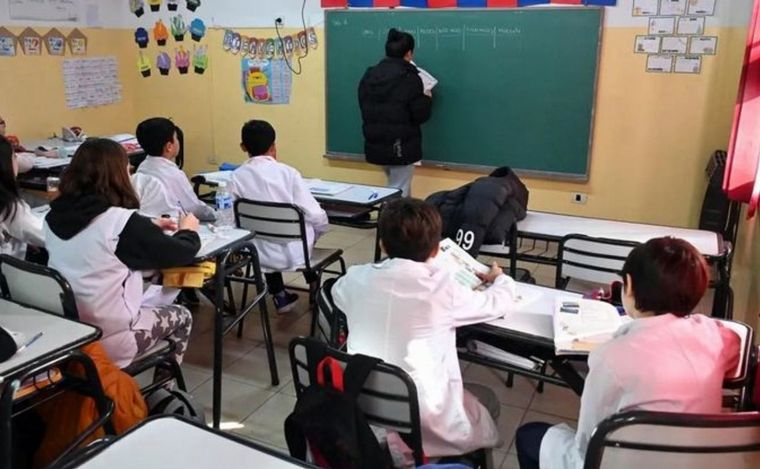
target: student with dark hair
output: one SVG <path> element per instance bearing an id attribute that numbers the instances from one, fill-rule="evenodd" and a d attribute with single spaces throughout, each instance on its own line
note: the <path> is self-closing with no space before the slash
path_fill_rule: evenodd
<path id="1" fill-rule="evenodd" d="M 164 215 L 175 216 L 179 213 L 192 213 L 202 221 L 212 221 L 216 219 L 215 211 L 197 197 L 186 175 L 178 166 L 176 160 L 183 150 L 179 137 L 181 132 L 171 120 L 164 118 L 150 118 L 140 123 L 135 131 L 139 143 L 148 156 L 140 165 L 132 180 L 140 199 L 140 212 L 146 216 L 157 217 Z"/>
<path id="2" fill-rule="evenodd" d="M 17 165 L 17 169 L 16 174 L 30 171 L 34 166 L 35 159 L 33 154 L 28 152 L 21 144 L 17 136 L 11 135 L 7 135 L 7 124 L 4 118 L 0 115 L 0 137 L 3 137 L 11 144 L 12 148 L 15 152 L 21 153 L 21 155 L 16 155 Z"/>
<path id="3" fill-rule="evenodd" d="M 44 248 L 44 235 L 42 229 L 42 220 L 32 214 L 29 205 L 21 199 L 19 190 L 16 180 L 16 176 L 18 172 L 18 161 L 12 145 L 5 137 L 0 136 L 0 253 L 7 254 L 23 259 L 26 254 L 27 244 Z"/>
<path id="4" fill-rule="evenodd" d="M 389 185 L 402 190 L 402 195 L 409 196 L 414 168 L 413 164 L 422 159 L 422 135 L 420 126 L 429 119 L 431 114 L 432 94 L 424 91 L 423 84 L 416 66 L 412 63 L 415 45 L 414 38 L 408 33 L 392 29 L 388 33 L 386 45 L 386 57 L 376 65 L 367 69 L 359 85 L 358 95 L 363 121 L 363 132 L 365 140 L 365 159 L 370 163 L 382 166 L 388 178 Z"/>
<path id="5" fill-rule="evenodd" d="M 633 249 L 623 267 L 623 304 L 626 312 L 633 320 L 620 327 L 613 339 L 594 350 L 588 358 L 589 371 L 582 396 L 577 432 L 565 425 L 552 426 L 544 423 L 528 423 L 517 431 L 516 446 L 521 468 L 582 469 L 589 441 L 596 426 L 606 418 L 623 411 L 640 410 L 686 413 L 720 413 L 722 404 L 722 384 L 725 376 L 733 371 L 738 363 L 740 339 L 735 333 L 709 317 L 691 313 L 705 293 L 709 280 L 708 268 L 701 254 L 688 242 L 675 238 L 668 237 L 653 239 Z"/>
<path id="6" fill-rule="evenodd" d="M 236 198 L 264 202 L 288 203 L 298 206 L 304 212 L 309 249 L 311 250 L 319 237 L 327 231 L 328 223 L 327 215 L 314 198 L 297 170 L 277 160 L 276 131 L 267 121 L 252 120 L 244 124 L 241 131 L 241 148 L 250 158 L 232 173 L 230 187 L 230 193 Z M 297 303 L 298 295 L 286 291 L 281 271 L 293 271 L 305 263 L 301 240 L 296 240 L 286 243 L 280 243 L 254 238 L 254 243 L 258 251 L 262 268 L 269 273 L 265 274 L 269 292 L 273 295 L 278 314 L 291 311 Z M 312 288 L 316 286 L 317 278 L 304 275 Z"/>
<path id="7" fill-rule="evenodd" d="M 51 203 L 51 210 L 45 220 L 46 243 L 50 256 L 49 265 L 59 271 L 72 286 L 81 320 L 99 327 L 103 331 L 102 342 L 112 361 L 120 367 L 128 366 L 135 357 L 149 349 L 162 339 L 169 338 L 175 343 L 175 357 L 180 364 L 187 345 L 193 318 L 187 309 L 178 305 L 144 305 L 142 271 L 161 269 L 191 264 L 201 245 L 197 232 L 198 220 L 191 214 L 180 218 L 178 224 L 166 219 L 149 219 L 138 214 L 139 202 L 130 182 L 128 171 L 129 159 L 121 145 L 108 139 L 93 139 L 83 143 L 76 152 L 71 163 L 61 177 L 60 196 Z M 164 230 L 179 230 L 172 236 L 165 235 Z"/>
<path id="8" fill-rule="evenodd" d="M 378 264 L 353 266 L 335 284 L 332 292 L 335 306 L 346 314 L 348 323 L 347 347 L 349 352 L 373 356 L 403 368 L 414 381 L 417 389 L 425 455 L 434 457 L 466 454 L 477 449 L 495 447 L 500 437 L 494 421 L 500 408 L 494 392 L 482 386 L 463 384 L 456 348 L 456 328 L 499 318 L 514 310 L 515 284 L 496 264 L 481 278 L 493 284 L 482 291 L 471 290 L 454 279 L 450 271 L 441 269 L 428 262 L 437 255 L 441 234 L 441 218 L 434 206 L 417 199 L 399 199 L 389 203 L 383 208 L 378 227 L 381 246 L 389 258 Z"/>

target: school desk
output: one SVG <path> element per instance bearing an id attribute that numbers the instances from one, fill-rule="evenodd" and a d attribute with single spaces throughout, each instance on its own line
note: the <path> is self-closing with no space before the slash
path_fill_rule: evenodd
<path id="1" fill-rule="evenodd" d="M 504 245 L 483 245 L 479 254 L 498 257 L 507 257 L 514 252 L 517 260 L 557 266 L 556 250 L 550 249 L 548 245 L 559 243 L 563 237 L 572 234 L 579 234 L 597 238 L 604 238 L 642 243 L 656 237 L 671 236 L 683 239 L 694 245 L 707 260 L 717 266 L 718 275 L 713 310 L 714 314 L 725 316 L 729 315 L 727 304 L 732 248 L 730 243 L 725 242 L 719 233 L 703 230 L 575 216 L 535 211 L 528 211 L 526 218 L 518 222 L 516 236 L 510 236 Z M 545 247 L 537 248 L 535 241 L 546 242 Z M 532 247 L 525 246 L 533 242 Z"/>
<path id="2" fill-rule="evenodd" d="M 150 469 L 180 468 L 187 469 L 205 469 L 209 468 L 242 469 L 256 468 L 277 469 L 313 467 L 284 454 L 228 433 L 221 432 L 172 416 L 159 416 L 147 420 L 136 426 L 113 442 L 100 447 L 81 458 L 69 461 L 63 468 L 98 469 L 129 469 L 133 468 Z"/>
<path id="3" fill-rule="evenodd" d="M 11 467 L 12 451 L 12 417 L 34 406 L 37 393 L 21 398 L 14 398 L 17 391 L 25 380 L 44 374 L 49 370 L 74 362 L 79 363 L 85 368 L 86 378 L 77 378 L 70 376 L 56 384 L 43 388 L 42 392 L 50 393 L 77 382 L 77 386 L 86 394 L 94 397 L 101 417 L 99 423 L 110 427 L 109 419 L 112 411 L 112 403 L 104 394 L 95 368 L 89 357 L 78 350 L 82 346 L 95 341 L 102 335 L 98 328 L 6 300 L 0 298 L 0 327 L 23 334 L 24 344 L 41 332 L 39 338 L 7 360 L 0 363 L 0 456 L 0 467 Z"/>
<path id="4" fill-rule="evenodd" d="M 347 186 L 346 190 L 334 194 L 322 193 L 312 190 L 312 194 L 325 211 L 331 224 L 362 229 L 375 229 L 377 225 L 377 214 L 385 202 L 401 196 L 401 191 L 396 188 L 349 183 L 338 183 L 326 180 L 321 182 L 328 186 L 335 184 Z M 232 171 L 217 171 L 198 174 L 191 179 L 194 184 L 195 193 L 202 198 L 208 199 L 209 194 L 200 195 L 200 186 L 205 185 L 211 187 L 216 187 L 220 181 L 229 182 Z M 380 257 L 379 243 L 375 242 L 374 260 L 378 261 Z M 309 184 L 319 180 L 313 179 L 304 179 Z"/>
<path id="5" fill-rule="evenodd" d="M 213 260 L 216 265 L 216 272 L 213 279 L 200 290 L 215 306 L 214 322 L 213 383 L 213 396 L 212 411 L 214 428 L 219 429 L 221 416 L 223 341 L 224 335 L 241 324 L 247 314 L 258 305 L 260 312 L 264 339 L 270 370 L 272 386 L 279 385 L 279 380 L 266 301 L 266 287 L 261 270 L 257 251 L 252 242 L 254 234 L 243 229 L 212 230 L 208 224 L 202 224 L 199 230 L 202 246 L 196 257 L 196 261 Z M 241 303 L 237 306 L 233 300 L 232 287 L 230 283 L 232 278 L 247 285 Z M 253 284 L 256 291 L 250 303 L 246 297 L 248 284 Z M 236 272 L 245 272 L 250 266 L 254 281 L 236 274 Z M 225 306 L 225 289 L 229 295 Z"/>

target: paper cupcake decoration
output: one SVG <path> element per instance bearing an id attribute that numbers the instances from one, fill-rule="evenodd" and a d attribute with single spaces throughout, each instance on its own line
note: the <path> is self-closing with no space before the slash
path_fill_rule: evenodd
<path id="1" fill-rule="evenodd" d="M 131 0 L 129 1 L 130 7 L 130 11 L 138 17 L 141 17 L 144 13 L 144 0 Z"/>
<path id="2" fill-rule="evenodd" d="M 205 36 L 206 32 L 206 26 L 202 19 L 196 18 L 191 22 L 189 30 L 191 37 L 194 41 L 198 42 Z"/>
<path id="3" fill-rule="evenodd" d="M 162 0 L 148 0 L 148 3 L 150 7 L 151 11 L 156 12 L 160 10 L 160 8 Z"/>
<path id="4" fill-rule="evenodd" d="M 193 64 L 194 70 L 196 74 L 203 74 L 208 67 L 209 61 L 207 53 L 207 46 L 205 45 L 197 48 L 196 49 L 194 45 L 193 60 Z"/>
<path id="5" fill-rule="evenodd" d="M 177 11 L 178 7 L 178 0 L 167 0 L 167 6 L 169 11 Z"/>
<path id="6" fill-rule="evenodd" d="M 154 38 L 159 46 L 165 46 L 169 35 L 166 27 L 162 20 L 160 20 L 155 23 L 153 30 Z"/>
<path id="7" fill-rule="evenodd" d="M 171 58 L 166 52 L 162 52 L 157 57 L 156 66 L 159 70 L 160 74 L 165 76 L 168 75 L 171 68 Z"/>
<path id="8" fill-rule="evenodd" d="M 4 56 L 9 57 L 16 56 L 17 52 L 17 38 L 11 31 L 4 27 L 0 27 L 0 56 Z"/>
<path id="9" fill-rule="evenodd" d="M 79 56 L 86 55 L 87 51 L 87 37 L 78 29 L 76 28 L 71 31 L 67 37 L 68 44 L 72 55 Z"/>
<path id="10" fill-rule="evenodd" d="M 201 0 L 187 0 L 186 4 L 189 11 L 195 11 L 201 4 Z"/>
<path id="11" fill-rule="evenodd" d="M 61 56 L 65 55 L 66 43 L 66 38 L 57 28 L 53 28 L 43 37 L 45 46 L 49 55 L 57 56 Z"/>
<path id="12" fill-rule="evenodd" d="M 42 51 L 42 39 L 41 35 L 31 28 L 25 28 L 18 38 L 22 49 L 25 55 L 41 55 Z"/>
<path id="13" fill-rule="evenodd" d="M 171 18 L 171 31 L 173 38 L 174 36 L 175 41 L 180 42 L 184 41 L 184 37 L 187 31 L 187 26 L 182 15 L 177 15 Z"/>
<path id="14" fill-rule="evenodd" d="M 136 29 L 134 34 L 135 38 L 135 41 L 140 49 L 148 48 L 147 47 L 149 43 L 149 35 L 147 30 L 141 27 Z"/>
<path id="15" fill-rule="evenodd" d="M 142 51 L 141 51 L 138 58 L 137 65 L 139 71 L 143 77 L 151 77 L 151 64 L 149 59 L 144 55 Z"/>
<path id="16" fill-rule="evenodd" d="M 175 64 L 180 74 L 187 74 L 190 64 L 190 54 L 185 50 L 183 46 L 180 46 L 179 49 L 175 50 Z"/>

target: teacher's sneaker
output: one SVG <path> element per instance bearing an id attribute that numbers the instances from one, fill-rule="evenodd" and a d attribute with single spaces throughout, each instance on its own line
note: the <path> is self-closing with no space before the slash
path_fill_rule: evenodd
<path id="1" fill-rule="evenodd" d="M 284 314 L 288 313 L 292 311 L 296 305 L 299 297 L 297 294 L 284 291 L 282 293 L 278 294 L 273 297 L 275 307 L 278 314 Z"/>

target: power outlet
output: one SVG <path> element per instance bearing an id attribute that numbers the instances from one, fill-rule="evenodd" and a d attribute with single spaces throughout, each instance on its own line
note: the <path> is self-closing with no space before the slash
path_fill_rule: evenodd
<path id="1" fill-rule="evenodd" d="M 279 16 L 275 17 L 275 24 L 280 27 L 284 27 L 285 25 L 285 17 L 282 15 L 277 15 Z"/>
<path id="2" fill-rule="evenodd" d="M 572 193 L 572 197 L 571 201 L 574 203 L 579 204 L 586 204 L 588 199 L 588 195 L 585 193 Z"/>

